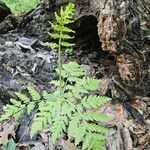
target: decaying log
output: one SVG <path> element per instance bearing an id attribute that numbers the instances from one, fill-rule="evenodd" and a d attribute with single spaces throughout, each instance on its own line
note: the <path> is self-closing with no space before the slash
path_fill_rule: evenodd
<path id="1" fill-rule="evenodd" d="M 8 8 L 6 4 L 0 1 L 0 24 L 5 18 L 6 17 L 10 14 L 11 14 L 11 12 L 9 6 Z"/>
<path id="2" fill-rule="evenodd" d="M 118 72 L 116 72 L 117 77 L 120 84 L 128 94 L 132 97 L 139 95 L 141 96 L 145 95 L 149 95 L 150 91 L 150 0 L 136 0 L 138 1 L 130 0 L 119 0 L 121 1 L 113 0 L 78 0 L 73 2 L 76 4 L 76 20 L 91 15 L 97 19 L 97 23 L 98 33 L 100 40 L 102 44 L 102 50 L 107 51 L 115 56 L 117 60 Z M 56 7 L 61 1 L 56 0 Z M 74 1 L 68 1 L 69 3 Z"/>

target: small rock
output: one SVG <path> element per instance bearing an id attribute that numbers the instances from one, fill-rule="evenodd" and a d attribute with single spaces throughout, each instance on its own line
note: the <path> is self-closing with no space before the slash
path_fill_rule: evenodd
<path id="1" fill-rule="evenodd" d="M 39 142 L 40 143 L 36 143 L 34 147 L 30 149 L 33 150 L 45 150 L 45 146 L 41 143 Z"/>
<path id="2" fill-rule="evenodd" d="M 6 41 L 5 44 L 6 47 L 14 47 L 14 43 L 10 41 Z"/>
<path id="3" fill-rule="evenodd" d="M 19 38 L 18 42 L 23 43 L 21 44 L 32 46 L 36 43 L 37 43 L 38 40 L 36 39 L 31 39 L 24 37 L 20 37 L 22 38 Z"/>

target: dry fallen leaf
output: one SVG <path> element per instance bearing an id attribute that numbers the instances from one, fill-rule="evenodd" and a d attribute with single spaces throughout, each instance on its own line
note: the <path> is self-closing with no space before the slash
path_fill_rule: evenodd
<path id="1" fill-rule="evenodd" d="M 14 136 L 15 134 L 15 127 L 16 126 L 12 125 L 11 126 L 3 131 L 0 132 L 0 144 L 4 144 L 3 145 L 7 144 L 9 139 L 8 140 L 8 135 L 10 135 L 10 134 Z"/>

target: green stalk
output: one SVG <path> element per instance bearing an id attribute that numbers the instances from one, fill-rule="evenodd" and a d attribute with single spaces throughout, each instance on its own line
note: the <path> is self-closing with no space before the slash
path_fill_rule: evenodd
<path id="1" fill-rule="evenodd" d="M 62 37 L 61 39 L 62 35 L 62 31 L 61 30 L 60 35 L 58 46 L 58 62 L 59 76 L 59 97 L 61 100 L 61 81 L 62 83 L 61 76 L 61 43 Z"/>

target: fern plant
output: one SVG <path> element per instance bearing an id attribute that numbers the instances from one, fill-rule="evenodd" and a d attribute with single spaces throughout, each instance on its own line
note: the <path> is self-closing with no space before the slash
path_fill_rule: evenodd
<path id="1" fill-rule="evenodd" d="M 108 129 L 100 125 L 101 122 L 106 122 L 111 119 L 103 113 L 99 113 L 94 111 L 97 107 L 109 101 L 109 98 L 92 94 L 98 87 L 101 80 L 92 78 L 86 76 L 86 72 L 80 65 L 75 62 L 69 62 L 71 63 L 61 65 L 61 46 L 70 47 L 74 45 L 65 41 L 72 38 L 66 33 L 75 32 L 64 25 L 72 22 L 72 17 L 74 8 L 74 4 L 70 3 L 64 11 L 61 7 L 60 16 L 55 14 L 58 25 L 51 24 L 56 33 L 49 33 L 53 38 L 58 39 L 58 44 L 53 42 L 52 46 L 58 49 L 59 56 L 58 57 L 58 67 L 56 70 L 59 76 L 59 80 L 54 80 L 51 82 L 56 88 L 55 92 L 51 93 L 44 91 L 41 93 L 37 92 L 34 87 L 28 87 L 28 94 L 16 93 L 17 97 L 10 100 L 11 104 L 6 105 L 4 114 L 0 117 L 0 121 L 14 117 L 13 118 L 17 120 L 26 112 L 30 114 L 32 110 L 36 110 L 36 113 L 31 130 L 31 136 L 32 136 L 40 131 L 45 127 L 51 126 L 51 133 L 53 141 L 59 139 L 63 133 L 67 134 L 69 138 L 75 140 L 75 145 L 82 144 L 82 149 L 85 150 L 102 150 L 105 142 L 106 133 L 108 132 Z"/>
<path id="2" fill-rule="evenodd" d="M 73 3 L 69 3 L 65 10 L 61 6 L 60 15 L 58 15 L 55 11 L 56 24 L 54 24 L 50 22 L 48 23 L 50 23 L 52 28 L 55 32 L 56 33 L 49 33 L 50 36 L 54 39 L 58 40 L 58 42 L 52 43 L 51 44 L 52 47 L 54 48 L 58 48 L 58 60 L 59 76 L 59 85 L 60 91 L 59 89 L 60 93 L 59 91 L 60 98 L 61 96 L 61 90 L 62 92 L 61 87 L 61 47 L 64 46 L 62 47 L 66 47 L 68 48 L 73 46 L 74 44 L 68 42 L 67 40 L 69 39 L 73 39 L 74 37 L 69 35 L 69 33 L 74 33 L 74 31 L 66 26 L 67 25 L 70 23 L 74 22 L 73 21 L 74 4 Z"/>
<path id="3" fill-rule="evenodd" d="M 82 142 L 82 149 L 92 149 L 97 150 L 95 149 L 101 150 L 105 142 L 105 135 L 108 131 L 106 128 L 99 125 L 98 122 L 106 122 L 111 119 L 104 114 L 92 111 L 99 106 L 105 104 L 109 99 L 103 96 L 91 95 L 90 92 L 96 90 L 100 83 L 99 79 L 94 79 L 89 77 L 85 77 L 85 71 L 75 62 L 71 62 L 68 64 L 64 64 L 62 67 L 62 82 L 61 86 L 62 90 L 62 96 L 60 100 L 59 95 L 59 81 L 57 80 L 51 81 L 56 87 L 56 91 L 53 93 L 49 93 L 45 90 L 41 95 L 32 87 L 28 87 L 29 97 L 21 93 L 15 93 L 19 99 L 11 99 L 11 104 L 6 106 L 5 113 L 1 116 L 0 121 L 10 118 L 12 115 L 16 120 L 20 118 L 24 112 L 30 113 L 33 109 L 37 109 L 37 113 L 32 126 L 31 132 L 31 136 L 40 131 L 45 127 L 50 125 L 52 128 L 52 137 L 54 141 L 61 137 L 62 133 L 67 133 L 70 138 L 75 138 L 75 146 Z"/>

